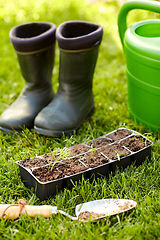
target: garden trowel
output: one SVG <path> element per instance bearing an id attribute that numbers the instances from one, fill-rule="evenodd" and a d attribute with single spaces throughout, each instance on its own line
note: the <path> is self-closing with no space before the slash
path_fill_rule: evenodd
<path id="1" fill-rule="evenodd" d="M 35 217 L 36 215 L 45 217 L 46 218 L 50 217 L 53 214 L 60 213 L 67 216 L 68 217 L 73 220 L 82 220 L 86 222 L 90 220 L 95 220 L 106 217 L 107 216 L 115 215 L 129 210 L 133 208 L 137 205 L 137 202 L 132 200 L 124 199 L 99 199 L 101 200 L 96 200 L 76 205 L 75 212 L 76 217 L 72 216 L 65 212 L 57 209 L 57 206 L 44 205 L 38 206 L 22 204 L 21 203 L 9 205 L 10 204 L 4 204 L 0 205 L 0 218 L 5 218 L 11 220 L 17 219 L 20 215 L 27 215 L 31 217 Z M 25 200 L 20 199 L 23 201 Z"/>

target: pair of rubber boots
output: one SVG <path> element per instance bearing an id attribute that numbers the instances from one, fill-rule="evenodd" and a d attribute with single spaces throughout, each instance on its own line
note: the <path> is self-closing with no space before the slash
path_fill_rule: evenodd
<path id="1" fill-rule="evenodd" d="M 56 27 L 53 23 L 45 22 L 33 22 L 16 26 L 10 30 L 10 38 L 17 55 L 22 75 L 25 80 L 25 85 L 22 91 L 16 100 L 7 110 L 3 112 L 0 118 L 0 129 L 3 133 L 10 134 L 16 131 L 19 132 L 26 128 L 30 129 L 34 127 L 35 131 L 41 134 L 57 137 L 70 133 L 77 129 L 94 108 L 94 99 L 92 89 L 92 83 L 94 71 L 98 55 L 99 47 L 102 39 L 103 31 L 102 26 L 84 21 L 68 21 L 60 25 L 56 31 Z M 54 63 L 55 49 L 55 41 L 57 40 L 60 51 L 59 76 L 59 87 L 57 92 L 54 96 L 52 85 L 52 72 Z"/>

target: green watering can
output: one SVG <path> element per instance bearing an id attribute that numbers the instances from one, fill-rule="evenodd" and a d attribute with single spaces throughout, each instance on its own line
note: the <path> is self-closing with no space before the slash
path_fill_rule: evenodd
<path id="1" fill-rule="evenodd" d="M 140 9 L 152 11 L 160 14 L 160 2 L 146 0 L 148 1 L 129 1 L 125 3 L 121 8 L 118 17 L 118 21 L 119 33 L 126 59 L 126 71 L 128 82 L 128 106 L 131 117 L 139 123 L 141 123 L 149 128 L 154 131 L 158 130 L 160 127 L 160 19 L 151 19 L 137 22 L 127 29 L 126 21 L 127 15 L 131 10 L 136 9 Z"/>

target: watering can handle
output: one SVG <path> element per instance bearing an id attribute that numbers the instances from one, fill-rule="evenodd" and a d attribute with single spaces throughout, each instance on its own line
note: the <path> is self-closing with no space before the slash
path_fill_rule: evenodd
<path id="1" fill-rule="evenodd" d="M 118 19 L 118 26 L 120 38 L 123 47 L 124 45 L 124 40 L 123 42 L 125 32 L 127 28 L 127 26 L 126 21 L 128 12 L 134 9 L 139 9 L 146 10 L 158 13 L 160 13 L 160 2 L 156 1 L 151 1 L 153 0 L 148 1 L 148 0 L 146 1 L 129 1 L 124 3 L 119 12 Z"/>

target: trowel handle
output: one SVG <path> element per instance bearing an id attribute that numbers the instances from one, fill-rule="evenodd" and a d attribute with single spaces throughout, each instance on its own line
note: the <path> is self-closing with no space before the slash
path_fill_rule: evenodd
<path id="1" fill-rule="evenodd" d="M 36 216 L 36 215 L 41 216 L 47 218 L 49 218 L 51 215 L 53 213 L 58 213 L 55 211 L 53 212 L 52 210 L 52 206 L 48 205 L 37 206 L 31 205 L 25 205 L 21 212 L 21 215 L 27 215 L 31 217 L 32 218 Z M 7 219 L 12 220 L 16 219 L 20 216 L 19 215 L 20 206 L 12 206 L 8 208 L 5 213 Z M 10 206 L 6 204 L 3 205 L 0 205 L 0 218 L 2 218 L 2 215 L 7 206 Z"/>
<path id="2" fill-rule="evenodd" d="M 146 0 L 148 1 L 128 1 L 123 4 L 119 12 L 118 19 L 118 25 L 119 33 L 122 45 L 123 47 L 124 45 L 124 35 L 127 28 L 127 26 L 126 21 L 128 12 L 134 9 L 140 9 L 154 12 L 159 13 L 160 13 L 160 2 L 156 1 L 151 1 Z"/>

